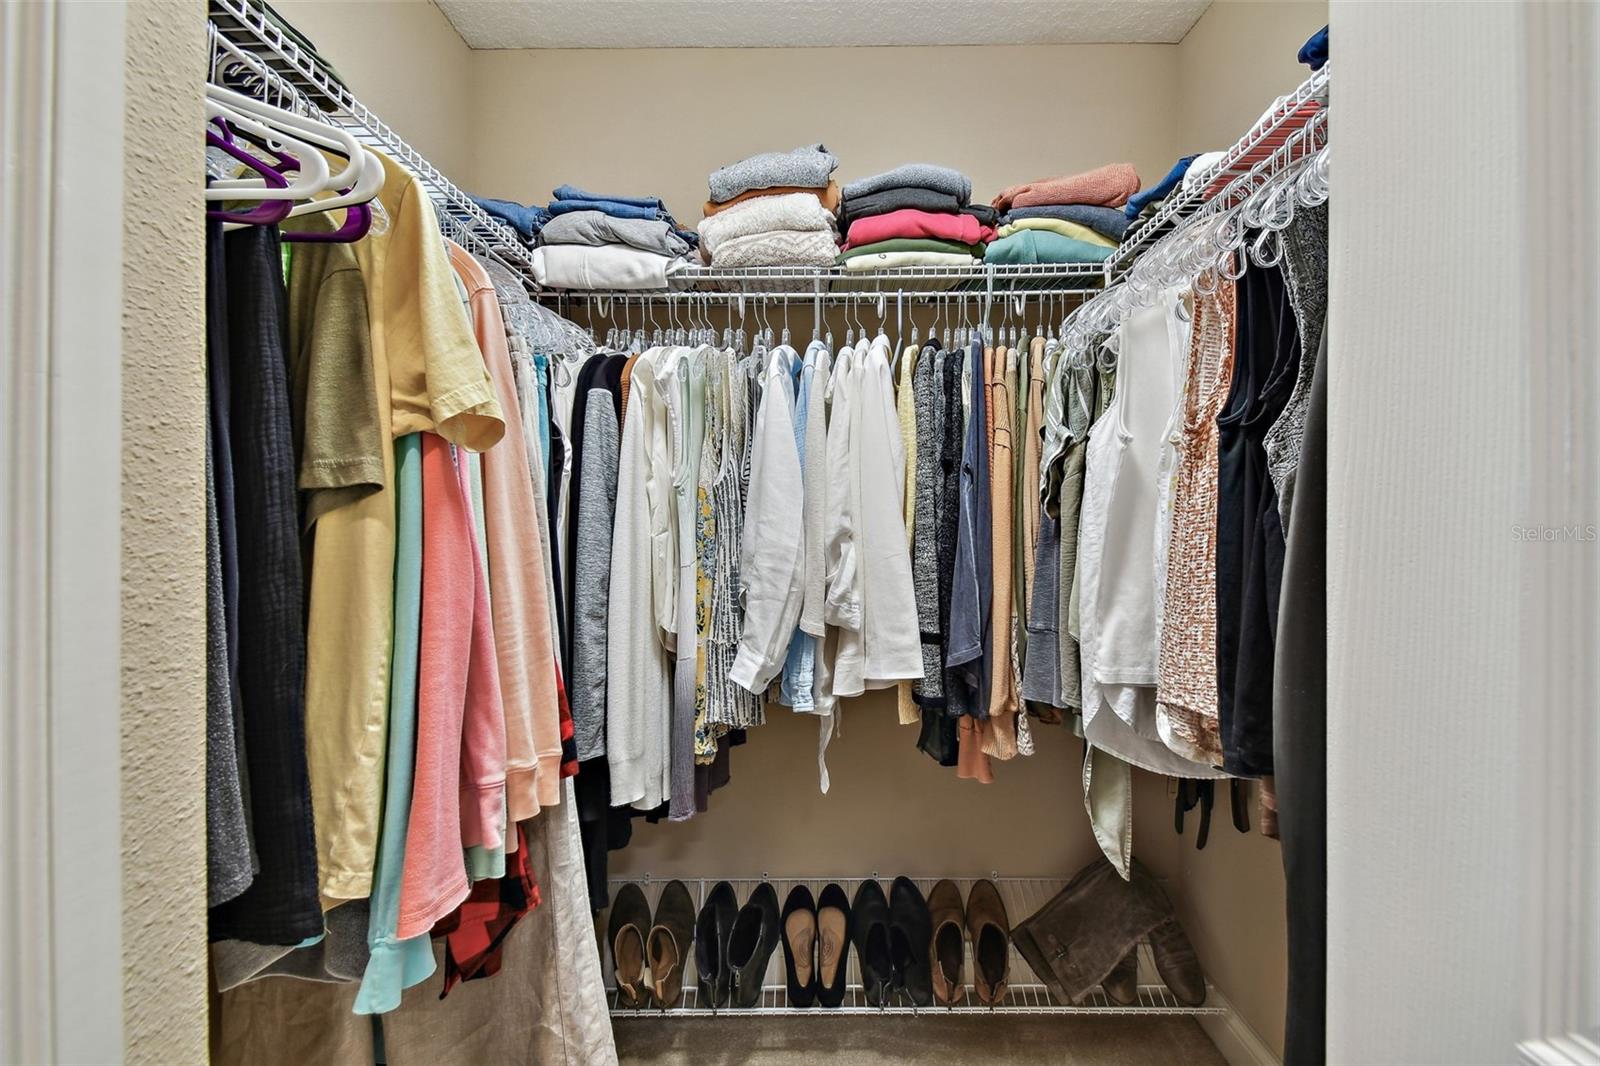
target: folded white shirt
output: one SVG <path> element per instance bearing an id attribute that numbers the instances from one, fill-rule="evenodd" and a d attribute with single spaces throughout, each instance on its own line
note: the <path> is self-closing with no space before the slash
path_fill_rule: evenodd
<path id="1" fill-rule="evenodd" d="M 625 246 L 548 245 L 535 248 L 531 254 L 535 279 L 542 287 L 566 289 L 614 289 L 635 290 L 664 289 L 668 287 L 668 278 L 682 269 L 686 261 L 681 257 L 670 257 Z"/>

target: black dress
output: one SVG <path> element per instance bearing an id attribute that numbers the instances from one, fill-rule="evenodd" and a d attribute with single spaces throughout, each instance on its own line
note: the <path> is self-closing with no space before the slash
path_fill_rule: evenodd
<path id="1" fill-rule="evenodd" d="M 1249 265 L 1240 281 L 1234 377 L 1227 402 L 1219 418 L 1219 455 L 1217 558 L 1217 645 L 1219 720 L 1225 771 L 1239 777 L 1258 777 L 1272 774 L 1273 666 L 1278 597 L 1282 579 L 1284 539 L 1274 486 L 1268 474 L 1264 437 L 1287 403 L 1297 374 L 1300 352 L 1298 332 L 1280 269 Z"/>

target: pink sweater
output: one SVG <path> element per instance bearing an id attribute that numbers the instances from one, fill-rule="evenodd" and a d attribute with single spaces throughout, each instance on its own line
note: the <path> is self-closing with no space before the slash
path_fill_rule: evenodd
<path id="1" fill-rule="evenodd" d="M 449 245 L 451 262 L 470 295 L 476 336 L 505 419 L 505 437 L 483 454 L 482 469 L 493 631 L 506 728 L 506 787 L 510 821 L 523 821 L 559 801 L 561 730 L 554 664 L 558 659 L 547 596 L 546 558 L 538 533 L 537 511 L 504 323 L 492 283 L 483 267 L 458 245 Z"/>
<path id="2" fill-rule="evenodd" d="M 994 239 L 994 231 L 971 215 L 952 213 L 938 213 L 906 208 L 855 220 L 850 226 L 845 250 L 895 238 L 929 238 L 949 240 L 967 244 L 985 243 Z"/>
<path id="3" fill-rule="evenodd" d="M 991 203 L 997 210 L 1005 211 L 1012 207 L 1021 207 L 1064 204 L 1084 204 L 1111 207 L 1122 207 L 1131 196 L 1139 190 L 1140 182 L 1137 172 L 1130 163 L 1113 163 L 1081 174 L 1044 179 L 1013 186 L 1002 191 Z"/>
<path id="4" fill-rule="evenodd" d="M 436 921 L 450 913 L 470 892 L 462 850 L 468 841 L 495 846 L 502 819 L 505 735 L 485 592 L 466 491 L 450 445 L 434 433 L 423 433 L 421 454 L 424 512 L 422 613 L 415 768 L 403 866 L 396 937 L 405 939 L 427 933 Z M 494 751 L 499 750 L 499 767 L 493 766 Z"/>

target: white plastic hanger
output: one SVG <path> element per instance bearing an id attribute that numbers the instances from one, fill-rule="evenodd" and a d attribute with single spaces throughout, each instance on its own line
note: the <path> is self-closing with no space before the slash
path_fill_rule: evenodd
<path id="1" fill-rule="evenodd" d="M 308 118 L 208 82 L 206 92 L 208 100 L 228 107 L 237 112 L 247 114 L 291 137 L 333 150 L 347 160 L 344 169 L 328 178 L 325 188 L 343 188 L 355 185 L 367 163 L 367 153 L 351 133 L 336 126 Z"/>
<path id="2" fill-rule="evenodd" d="M 285 187 L 267 187 L 261 178 L 221 179 L 211 182 L 203 194 L 207 201 L 240 200 L 304 200 L 327 189 L 330 175 L 326 159 L 314 145 L 270 127 L 243 113 L 209 98 L 205 102 L 207 119 L 219 118 L 236 128 L 264 139 L 272 150 L 280 149 L 295 156 L 301 165 Z"/>

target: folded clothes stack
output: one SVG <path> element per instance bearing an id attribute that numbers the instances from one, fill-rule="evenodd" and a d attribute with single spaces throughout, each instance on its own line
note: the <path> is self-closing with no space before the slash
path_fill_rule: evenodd
<path id="1" fill-rule="evenodd" d="M 839 160 L 820 143 L 782 152 L 761 153 L 713 171 L 708 180 L 709 197 L 698 229 L 702 259 L 713 266 L 730 268 L 774 266 L 822 267 L 834 264 L 837 251 L 836 215 L 840 191 L 831 176 Z"/>
<path id="2" fill-rule="evenodd" d="M 556 288 L 587 289 L 647 289 L 667 287 L 667 277 L 681 269 L 698 236 L 681 232 L 660 199 L 590 193 L 569 185 L 558 186 L 546 211 L 549 216 L 538 231 L 538 244 L 533 253 L 535 277 L 543 285 Z"/>
<path id="3" fill-rule="evenodd" d="M 847 184 L 844 189 L 841 218 L 846 237 L 840 260 L 847 271 L 856 272 L 907 266 L 967 266 L 983 255 L 984 245 L 995 238 L 996 211 L 984 205 L 970 205 L 971 183 L 967 176 L 947 167 L 915 162 Z"/>
<path id="4" fill-rule="evenodd" d="M 1121 162 L 1080 174 L 1039 180 L 1007 188 L 993 200 L 993 208 L 1004 213 L 996 240 L 985 251 L 986 262 L 1009 265 L 1022 264 L 1098 263 L 1104 261 L 1122 238 L 1128 222 L 1123 207 L 1139 189 L 1139 178 L 1133 166 Z"/>

